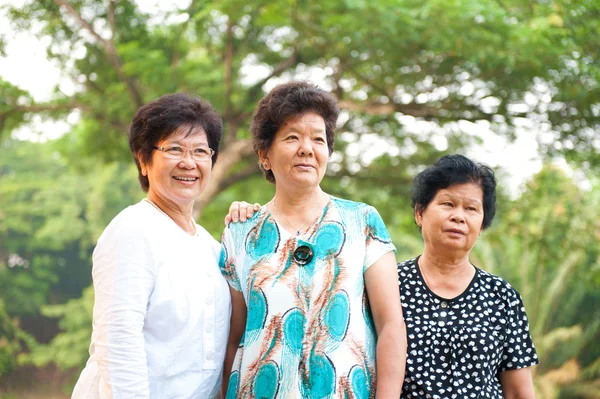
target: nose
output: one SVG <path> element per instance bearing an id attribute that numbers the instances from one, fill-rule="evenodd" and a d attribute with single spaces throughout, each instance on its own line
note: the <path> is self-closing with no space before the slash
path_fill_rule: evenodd
<path id="1" fill-rule="evenodd" d="M 197 165 L 195 161 L 192 157 L 192 150 L 186 148 L 184 156 L 181 159 L 179 163 L 180 167 L 185 168 L 193 168 Z"/>
<path id="2" fill-rule="evenodd" d="M 452 215 L 451 216 L 451 221 L 455 222 L 460 224 L 465 223 L 465 220 L 463 212 L 459 207 L 456 207 Z"/>
<path id="3" fill-rule="evenodd" d="M 299 152 L 298 150 L 300 156 L 312 156 L 313 154 L 313 150 L 311 140 L 310 138 L 306 138 L 302 140 L 301 139 L 300 145 Z"/>

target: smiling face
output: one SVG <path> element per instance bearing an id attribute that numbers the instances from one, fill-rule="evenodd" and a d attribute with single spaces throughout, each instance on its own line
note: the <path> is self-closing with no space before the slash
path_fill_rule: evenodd
<path id="1" fill-rule="evenodd" d="M 468 254 L 474 245 L 482 229 L 483 218 L 484 214 L 483 207 L 483 190 L 476 183 L 465 183 L 453 185 L 445 189 L 438 190 L 435 196 L 424 210 L 420 209 L 415 213 L 415 221 L 421 228 L 426 247 L 438 253 L 450 253 L 454 255 Z"/>
<path id="2" fill-rule="evenodd" d="M 146 172 L 149 182 L 148 198 L 155 198 L 162 202 L 170 203 L 182 207 L 188 206 L 204 191 L 210 179 L 212 162 L 210 158 L 205 161 L 195 161 L 188 152 L 183 159 L 172 159 L 159 150 L 154 150 L 150 164 L 142 164 L 142 170 Z M 187 136 L 187 130 L 182 127 L 155 145 L 159 147 L 179 146 L 189 148 L 208 147 L 208 141 L 205 132 L 200 130 Z"/>
<path id="3" fill-rule="evenodd" d="M 274 175 L 276 185 L 302 188 L 315 187 L 319 185 L 326 171 L 329 154 L 326 135 L 326 126 L 322 117 L 315 113 L 309 112 L 297 118 L 288 120 L 277 132 L 270 148 L 264 153 L 259 154 L 263 167 L 272 171 Z"/>

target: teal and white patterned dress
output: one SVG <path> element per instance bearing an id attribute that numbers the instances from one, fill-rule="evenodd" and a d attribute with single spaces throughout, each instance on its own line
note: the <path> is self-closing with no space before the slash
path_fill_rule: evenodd
<path id="1" fill-rule="evenodd" d="M 230 378 L 227 398 L 374 398 L 376 372 L 375 367 L 376 335 L 364 285 L 364 272 L 386 253 L 395 250 L 387 230 L 376 209 L 366 204 L 331 198 L 319 221 L 304 234 L 298 237 L 289 233 L 277 223 L 265 206 L 245 223 L 230 224 L 223 233 L 220 268 L 232 288 L 243 293 L 248 311 L 245 333 L 235 358 Z M 298 265 L 293 258 L 293 252 L 301 245 L 309 246 L 315 255 L 307 265 Z"/>

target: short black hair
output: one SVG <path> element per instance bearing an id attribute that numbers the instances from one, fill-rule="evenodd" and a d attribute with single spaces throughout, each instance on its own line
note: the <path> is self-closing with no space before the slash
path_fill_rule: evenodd
<path id="1" fill-rule="evenodd" d="M 138 171 L 140 184 L 143 190 L 147 192 L 149 188 L 149 181 L 147 176 L 142 175 L 140 160 L 144 163 L 150 164 L 155 146 L 180 128 L 188 129 L 185 137 L 196 134 L 202 131 L 206 134 L 209 147 L 215 151 L 212 157 L 212 166 L 216 162 L 219 150 L 219 145 L 222 134 L 222 120 L 210 103 L 197 96 L 180 93 L 163 96 L 139 108 L 134 117 L 130 128 L 129 143 Z"/>
<path id="2" fill-rule="evenodd" d="M 313 84 L 306 81 L 294 81 L 276 86 L 264 97 L 259 102 L 253 116 L 250 128 L 254 150 L 257 154 L 261 151 L 266 152 L 271 146 L 278 130 L 288 121 L 293 118 L 300 117 L 310 112 L 314 112 L 323 118 L 326 128 L 326 138 L 330 156 L 333 152 L 335 129 L 339 113 L 337 101 L 333 95 Z M 272 170 L 266 170 L 259 164 L 264 176 L 270 182 L 274 184 L 275 180 Z"/>
<path id="3" fill-rule="evenodd" d="M 411 204 L 415 211 L 425 210 L 440 189 L 445 189 L 456 184 L 473 183 L 477 184 L 483 191 L 483 202 L 484 216 L 481 228 L 485 229 L 490 226 L 495 215 L 496 211 L 496 182 L 493 170 L 489 167 L 483 164 L 474 162 L 463 155 L 455 154 L 441 157 L 435 163 L 418 174 L 413 181 Z"/>

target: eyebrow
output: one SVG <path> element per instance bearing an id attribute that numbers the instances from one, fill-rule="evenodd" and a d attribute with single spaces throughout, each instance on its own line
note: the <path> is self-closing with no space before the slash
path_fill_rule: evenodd
<path id="1" fill-rule="evenodd" d="M 164 144 L 175 144 L 181 146 L 185 146 L 181 141 L 177 140 L 172 140 L 174 141 L 168 141 Z M 202 143 L 198 143 L 191 147 L 192 148 L 202 147 L 204 146 L 208 146 L 210 145 L 206 142 L 200 142 Z"/>
<path id="2" fill-rule="evenodd" d="M 441 196 L 440 194 L 440 199 L 445 198 L 462 198 L 460 197 L 455 195 L 449 194 L 442 194 Z M 475 202 L 480 205 L 482 205 L 482 201 L 479 201 L 481 200 L 475 198 L 471 198 L 467 197 L 466 199 L 465 197 L 465 201 L 470 201 Z"/>
<path id="3" fill-rule="evenodd" d="M 287 132 L 289 133 L 290 132 L 301 133 L 299 130 L 292 126 L 292 127 L 287 128 Z M 313 133 L 322 134 L 326 134 L 326 129 L 320 129 L 313 131 Z"/>

